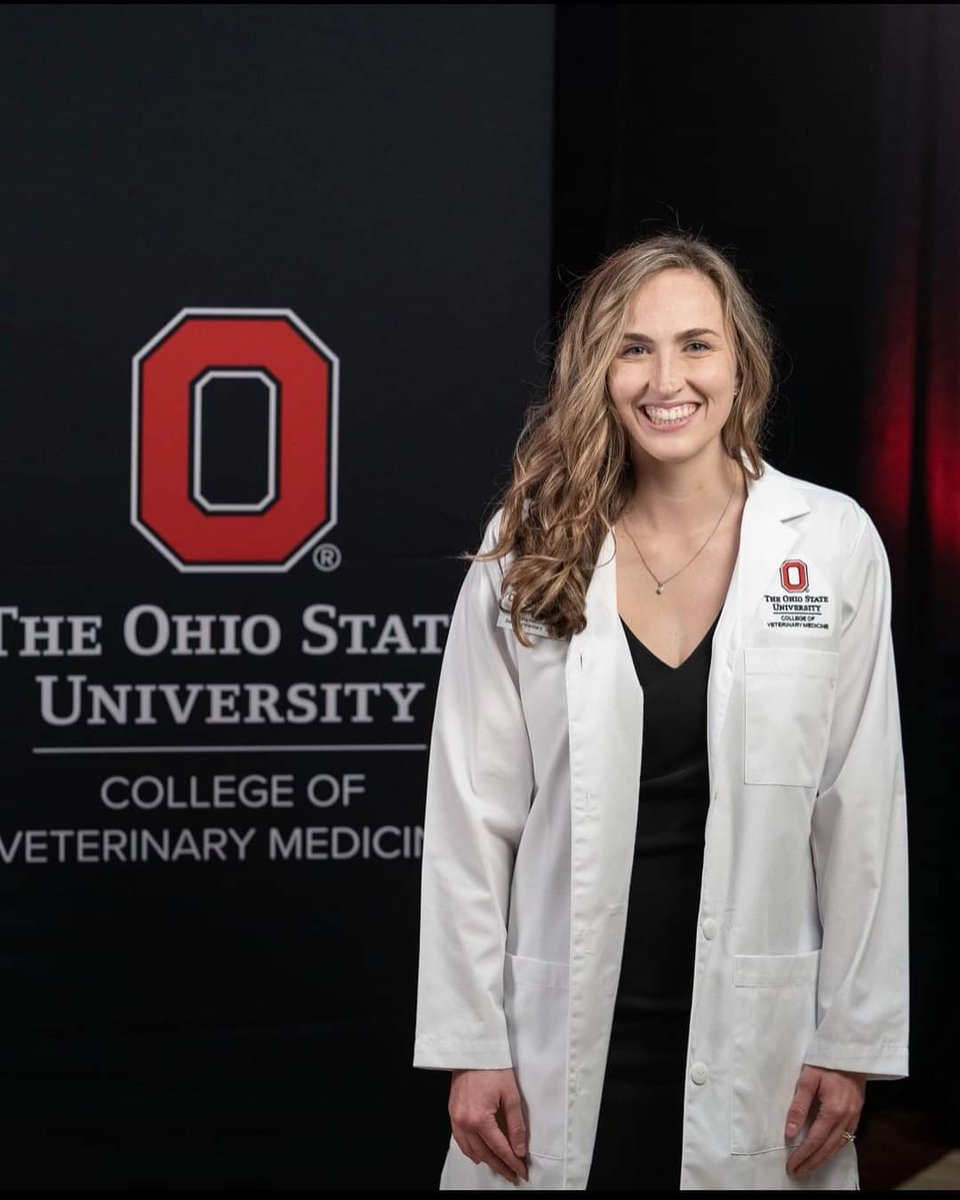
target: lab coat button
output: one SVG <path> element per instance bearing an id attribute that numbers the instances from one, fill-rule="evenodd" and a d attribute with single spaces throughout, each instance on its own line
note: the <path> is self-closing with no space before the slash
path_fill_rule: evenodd
<path id="1" fill-rule="evenodd" d="M 715 921 L 711 918 L 706 918 L 702 923 L 701 927 L 703 935 L 709 942 L 717 936 L 718 931 L 718 927 Z"/>
<path id="2" fill-rule="evenodd" d="M 693 1065 L 691 1072 L 691 1078 L 694 1083 L 698 1085 L 702 1085 L 706 1083 L 709 1077 L 709 1071 L 707 1065 L 701 1062 L 698 1062 Z"/>

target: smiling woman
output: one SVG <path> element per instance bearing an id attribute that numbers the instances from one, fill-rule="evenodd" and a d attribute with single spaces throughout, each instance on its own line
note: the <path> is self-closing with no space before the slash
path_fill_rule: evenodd
<path id="1" fill-rule="evenodd" d="M 661 659 L 677 666 L 691 654 L 720 608 L 733 570 L 740 519 L 746 496 L 741 473 L 723 449 L 722 435 L 739 393 L 735 330 L 725 316 L 718 286 L 695 269 L 666 268 L 647 279 L 630 300 L 621 347 L 607 374 L 609 398 L 629 439 L 631 456 L 641 483 L 619 515 L 619 526 L 629 542 L 620 573 L 620 612 L 629 628 Z M 707 540 L 697 531 L 695 546 L 668 510 L 677 504 L 677 484 L 692 471 L 725 480 L 725 502 L 717 501 L 718 518 L 710 524 Z M 632 587 L 635 572 L 648 571 L 656 581 L 656 597 L 703 551 L 696 573 L 674 586 L 675 607 L 667 608 L 650 600 L 649 589 Z M 650 563 L 670 563 L 675 556 L 681 562 L 663 579 Z M 651 488 L 662 491 L 658 502 L 651 503 Z M 630 547 L 637 553 L 630 562 Z"/>
<path id="2" fill-rule="evenodd" d="M 621 352 L 610 368 L 608 390 L 626 430 L 636 433 L 643 453 L 643 438 L 651 430 L 673 434 L 696 425 L 694 441 L 685 438 L 678 453 L 689 454 L 691 444 L 709 442 L 718 436 L 730 413 L 735 393 L 736 363 L 730 336 L 707 326 L 686 328 L 675 334 L 671 331 L 691 317 L 712 315 L 715 326 L 723 325 L 721 302 L 715 287 L 698 272 L 674 269 L 662 271 L 647 282 L 630 304 Z M 649 334 L 635 331 L 642 328 L 654 331 Z"/>
<path id="3" fill-rule="evenodd" d="M 855 1138 L 867 1080 L 906 1076 L 908 1009 L 905 795 L 886 553 L 869 515 L 851 497 L 783 474 L 761 458 L 758 437 L 771 386 L 771 333 L 730 262 L 701 239 L 669 235 L 624 248 L 586 279 L 563 327 L 546 404 L 532 410 L 516 451 L 513 479 L 466 577 L 450 626 L 435 708 L 424 831 L 421 948 L 415 1065 L 451 1070 L 451 1139 L 440 1186 L 638 1190 L 857 1189 Z"/>
<path id="4" fill-rule="evenodd" d="M 619 520 L 622 533 L 646 536 L 652 557 L 681 550 L 709 529 L 706 494 L 712 482 L 717 499 L 715 520 L 735 481 L 740 504 L 746 497 L 739 464 L 754 479 L 762 473 L 758 436 L 772 387 L 772 330 L 730 263 L 703 240 L 668 235 L 630 246 L 610 257 L 585 281 L 571 309 L 557 351 L 547 404 L 533 407 L 518 444 L 513 483 L 505 495 L 495 556 L 517 551 L 506 571 L 514 633 L 523 641 L 521 617 L 550 622 L 559 636 L 583 629 L 583 600 L 603 538 Z M 676 497 L 681 478 L 687 497 L 668 523 L 661 505 L 649 505 L 651 495 L 665 487 Z M 709 624 L 703 611 L 693 621 L 701 637 Z M 739 516 L 729 513 L 728 528 Z"/>

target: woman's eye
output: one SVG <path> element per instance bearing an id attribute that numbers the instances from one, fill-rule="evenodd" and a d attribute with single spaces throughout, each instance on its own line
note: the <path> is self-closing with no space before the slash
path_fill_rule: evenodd
<path id="1" fill-rule="evenodd" d="M 643 354 L 647 354 L 647 347 L 637 343 L 631 343 L 625 347 L 622 353 L 624 357 L 639 357 Z M 709 344 L 699 341 L 695 341 L 687 344 L 686 349 L 691 349 L 696 352 L 708 351 L 712 348 Z"/>

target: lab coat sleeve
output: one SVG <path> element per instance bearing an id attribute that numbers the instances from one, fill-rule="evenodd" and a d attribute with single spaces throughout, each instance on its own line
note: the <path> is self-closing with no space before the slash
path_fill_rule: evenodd
<path id="1" fill-rule="evenodd" d="M 531 754 L 519 689 L 516 640 L 510 630 L 498 627 L 501 563 L 472 562 L 454 608 L 440 674 L 430 749 L 422 849 L 420 946 L 414 1066 L 428 1068 L 510 1068 L 512 1061 L 503 1006 L 503 978 L 509 901 L 515 854 L 530 807 L 533 784 Z M 483 550 L 492 545 L 496 516 L 484 537 Z"/>
<path id="2" fill-rule="evenodd" d="M 839 668 L 835 704 L 825 765 L 812 816 L 811 844 L 815 867 L 822 936 L 818 990 L 818 1027 L 803 1060 L 811 1065 L 863 1073 L 870 1079 L 897 1079 L 908 1075 L 908 1020 L 909 1016 L 907 827 L 903 754 L 891 627 L 891 582 L 887 555 L 875 526 L 864 510 L 859 509 L 859 532 L 844 565 Z"/>

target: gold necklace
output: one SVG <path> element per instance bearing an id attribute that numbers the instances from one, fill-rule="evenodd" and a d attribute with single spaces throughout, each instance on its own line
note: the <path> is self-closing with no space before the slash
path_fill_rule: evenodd
<path id="1" fill-rule="evenodd" d="M 736 477 L 726 503 L 716 523 L 707 539 L 696 552 L 692 558 L 677 571 L 663 580 L 659 580 L 647 563 L 627 523 L 626 516 L 623 516 L 623 525 L 643 564 L 657 584 L 656 595 L 662 594 L 667 583 L 683 571 L 699 555 L 715 534 L 729 506 L 736 488 Z"/>

